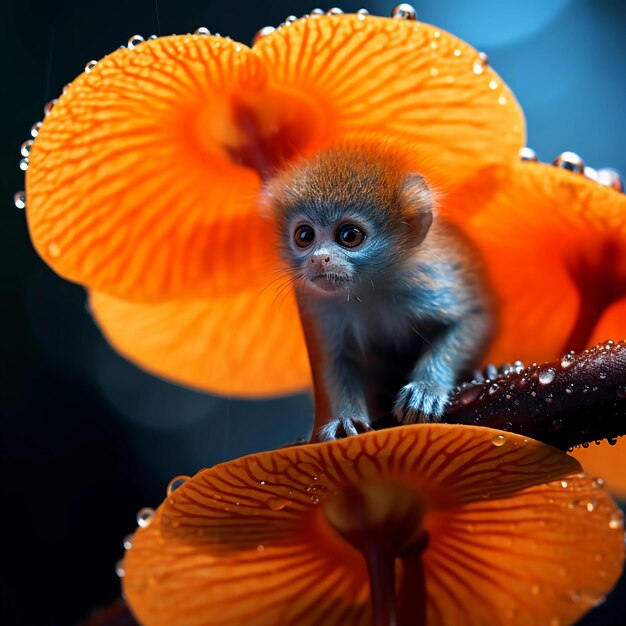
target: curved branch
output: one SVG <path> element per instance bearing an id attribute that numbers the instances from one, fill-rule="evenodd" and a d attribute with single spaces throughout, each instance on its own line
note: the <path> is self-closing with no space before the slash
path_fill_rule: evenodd
<path id="1" fill-rule="evenodd" d="M 615 343 L 610 341 L 577 355 L 569 354 L 559 361 L 529 367 L 522 370 L 499 375 L 491 381 L 471 384 L 460 389 L 453 398 L 443 422 L 485 426 L 525 435 L 564 450 L 589 442 L 605 439 L 614 444 L 616 437 L 626 434 L 626 342 Z"/>

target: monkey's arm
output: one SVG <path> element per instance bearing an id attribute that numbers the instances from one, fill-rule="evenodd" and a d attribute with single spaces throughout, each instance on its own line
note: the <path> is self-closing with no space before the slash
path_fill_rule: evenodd
<path id="1" fill-rule="evenodd" d="M 322 323 L 318 312 L 312 312 L 306 304 L 299 301 L 300 315 L 308 351 L 312 374 L 314 391 L 315 417 L 311 442 L 333 440 L 341 437 L 371 430 L 362 388 L 356 378 L 351 374 L 341 351 L 344 347 L 341 342 L 334 341 L 333 334 L 337 329 L 328 328 Z"/>
<path id="2" fill-rule="evenodd" d="M 453 389 L 462 371 L 472 364 L 484 346 L 489 325 L 489 314 L 485 303 L 481 301 L 481 292 L 477 285 L 468 282 L 468 277 L 446 271 L 443 285 L 439 289 L 427 290 L 420 289 L 416 299 L 416 310 L 422 320 L 431 320 L 441 324 L 441 330 L 432 340 L 428 348 L 415 365 L 410 375 L 410 381 L 399 391 L 393 412 L 401 423 L 413 423 L 421 421 L 437 421 L 442 417 Z"/>

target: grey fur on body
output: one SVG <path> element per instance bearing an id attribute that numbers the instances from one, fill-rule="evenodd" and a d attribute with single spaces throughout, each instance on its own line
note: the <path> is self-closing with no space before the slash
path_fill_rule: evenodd
<path id="1" fill-rule="evenodd" d="M 476 360 L 488 337 L 489 313 L 476 262 L 464 241 L 434 214 L 432 194 L 422 177 L 392 168 L 384 155 L 360 151 L 332 150 L 274 179 L 266 192 L 276 213 L 282 254 L 291 271 L 310 356 L 313 375 L 316 408 L 314 440 L 328 440 L 369 430 L 376 420 L 394 415 L 398 422 L 436 421 L 442 417 L 451 391 Z M 340 233 L 349 228 L 348 238 L 364 236 L 362 243 L 354 247 L 346 247 Z M 296 241 L 303 231 L 308 242 Z"/>

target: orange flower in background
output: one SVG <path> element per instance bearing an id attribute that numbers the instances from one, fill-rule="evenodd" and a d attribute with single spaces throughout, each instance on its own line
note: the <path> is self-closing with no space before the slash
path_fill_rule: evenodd
<path id="1" fill-rule="evenodd" d="M 255 454 L 204 470 L 170 493 L 151 519 L 143 516 L 119 570 L 126 599 L 140 622 L 147 625 L 227 626 L 232 624 L 298 626 L 503 624 L 572 624 L 599 602 L 614 585 L 624 565 L 624 536 L 622 514 L 596 481 L 582 475 L 576 460 L 544 444 L 516 435 L 485 428 L 430 424 L 395 428 L 336 441 Z"/>
<path id="2" fill-rule="evenodd" d="M 93 312 L 109 341 L 122 353 L 149 370 L 182 383 L 210 391 L 255 396 L 294 392 L 309 387 L 310 373 L 295 302 L 289 290 L 278 297 L 281 281 L 273 284 L 280 266 L 272 241 L 272 224 L 261 216 L 255 202 L 263 177 L 288 160 L 305 156 L 353 135 L 373 135 L 415 146 L 433 179 L 445 181 L 448 191 L 474 175 L 483 164 L 513 160 L 524 143 L 524 118 L 512 94 L 476 51 L 448 33 L 415 21 L 358 15 L 332 15 L 299 20 L 260 39 L 252 49 L 224 38 L 203 35 L 166 37 L 114 52 L 75 80 L 47 117 L 32 148 L 27 176 L 27 212 L 32 238 L 40 254 L 58 273 L 89 288 Z"/>
<path id="3" fill-rule="evenodd" d="M 626 328 L 626 196 L 576 174 L 536 163 L 517 163 L 519 150 L 525 143 L 523 114 L 507 87 L 472 47 L 443 31 L 416 21 L 357 15 L 332 15 L 301 19 L 261 38 L 252 48 L 210 35 L 164 37 L 112 53 L 76 79 L 45 120 L 32 147 L 27 178 L 27 213 L 32 238 L 41 256 L 62 276 L 87 286 L 96 320 L 113 346 L 136 363 L 161 376 L 208 391 L 254 397 L 296 392 L 310 386 L 309 367 L 294 296 L 282 281 L 270 221 L 260 214 L 256 201 L 263 179 L 287 163 L 354 136 L 374 136 L 415 147 L 428 176 L 443 193 L 441 213 L 458 224 L 481 251 L 498 311 L 498 328 L 486 361 L 549 360 L 604 339 L 622 339 Z"/>

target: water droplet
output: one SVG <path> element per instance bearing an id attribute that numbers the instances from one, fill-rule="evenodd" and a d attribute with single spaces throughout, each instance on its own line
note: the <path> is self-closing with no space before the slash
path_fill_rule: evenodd
<path id="1" fill-rule="evenodd" d="M 124 564 L 123 560 L 119 560 L 116 564 L 115 567 L 115 571 L 117 575 L 117 576 L 121 578 L 125 576 L 125 573 Z"/>
<path id="2" fill-rule="evenodd" d="M 37 137 L 37 136 L 42 125 L 42 121 L 37 121 L 31 128 L 31 132 L 30 130 L 31 135 L 33 138 Z"/>
<path id="3" fill-rule="evenodd" d="M 263 486 L 266 485 L 266 481 L 264 480 L 262 480 L 258 483 Z"/>
<path id="4" fill-rule="evenodd" d="M 415 8 L 411 5 L 406 3 L 401 3 L 393 8 L 391 15 L 392 18 L 415 20 L 417 19 L 417 12 Z"/>
<path id="5" fill-rule="evenodd" d="M 272 497 L 267 500 L 268 506 L 273 510 L 278 511 L 282 510 L 289 505 L 290 501 L 283 498 L 276 497 Z"/>
<path id="6" fill-rule="evenodd" d="M 322 9 L 318 8 L 315 8 L 311 10 L 310 15 L 313 16 L 317 16 L 324 15 L 324 11 Z"/>
<path id="7" fill-rule="evenodd" d="M 14 205 L 19 209 L 24 209 L 26 206 L 26 196 L 24 191 L 19 191 L 14 194 Z"/>
<path id="8" fill-rule="evenodd" d="M 504 435 L 498 434 L 500 435 L 495 435 L 491 440 L 492 444 L 497 447 L 500 447 L 504 445 L 506 441 L 506 437 Z"/>
<path id="9" fill-rule="evenodd" d="M 616 393 L 617 397 L 621 399 L 626 399 L 626 386 L 622 385 L 617 388 Z"/>
<path id="10" fill-rule="evenodd" d="M 275 31 L 275 28 L 271 26 L 266 26 L 262 28 L 256 33 L 256 34 L 253 39 L 253 45 L 257 44 L 259 41 L 268 35 Z"/>
<path id="11" fill-rule="evenodd" d="M 180 475 L 173 478 L 169 483 L 166 491 L 168 495 L 173 492 L 183 485 L 189 478 L 189 476 L 184 475 Z"/>
<path id="12" fill-rule="evenodd" d="M 357 18 L 362 21 L 366 19 L 366 18 L 369 14 L 369 11 L 366 9 L 362 9 L 364 8 L 357 10 Z"/>
<path id="13" fill-rule="evenodd" d="M 596 507 L 596 503 L 592 501 L 586 503 L 586 509 L 588 512 L 592 512 L 594 511 Z"/>
<path id="14" fill-rule="evenodd" d="M 621 529 L 623 526 L 623 518 L 621 514 L 616 513 L 610 518 L 609 523 L 609 528 L 614 529 Z"/>
<path id="15" fill-rule="evenodd" d="M 494 383 L 489 387 L 488 392 L 491 395 L 495 393 L 499 388 L 499 386 L 498 385 Z"/>
<path id="16" fill-rule="evenodd" d="M 34 141 L 31 139 L 22 143 L 20 150 L 20 153 L 22 157 L 28 157 L 30 153 Z"/>
<path id="17" fill-rule="evenodd" d="M 124 537 L 123 542 L 123 546 L 125 550 L 129 550 L 132 548 L 133 542 L 133 534 L 129 534 Z"/>
<path id="18" fill-rule="evenodd" d="M 90 73 L 93 68 L 97 65 L 97 61 L 95 60 L 91 60 L 86 63 L 84 70 L 86 73 Z"/>
<path id="19" fill-rule="evenodd" d="M 48 252 L 51 257 L 56 258 L 60 255 L 60 249 L 59 245 L 53 242 L 48 245 Z"/>
<path id="20" fill-rule="evenodd" d="M 149 526 L 155 513 L 154 509 L 149 507 L 145 507 L 139 510 L 136 517 L 137 523 L 140 527 L 145 528 Z"/>
<path id="21" fill-rule="evenodd" d="M 589 448 L 589 444 L 588 442 L 584 442 L 583 444 L 582 442 L 582 447 L 586 449 Z"/>
<path id="22" fill-rule="evenodd" d="M 439 75 L 439 70 L 436 68 L 431 68 L 430 72 L 433 77 L 435 77 Z"/>
<path id="23" fill-rule="evenodd" d="M 489 88 L 492 90 L 494 90 L 498 88 L 498 82 L 495 80 L 491 80 L 489 83 Z"/>
<path id="24" fill-rule="evenodd" d="M 261 544 L 257 546 L 257 552 L 260 552 L 264 551 L 265 548 L 264 545 Z"/>
<path id="25" fill-rule="evenodd" d="M 489 64 L 489 62 L 487 54 L 483 52 L 478 52 L 478 58 L 474 61 L 473 68 L 474 73 L 478 75 L 482 74 Z"/>
<path id="26" fill-rule="evenodd" d="M 198 27 L 194 32 L 195 35 L 209 35 L 211 34 L 209 29 L 205 27 Z"/>
<path id="27" fill-rule="evenodd" d="M 607 441 L 610 446 L 612 446 L 616 445 L 617 441 L 617 439 L 615 438 L 607 438 Z"/>
<path id="28" fill-rule="evenodd" d="M 546 370 L 541 372 L 538 377 L 539 383 L 543 385 L 547 385 L 551 383 L 554 379 L 556 374 L 556 369 L 550 368 Z"/>
<path id="29" fill-rule="evenodd" d="M 502 95 L 501 94 L 498 98 L 498 102 L 500 105 L 504 105 L 507 103 L 507 99 L 506 96 Z"/>
<path id="30" fill-rule="evenodd" d="M 568 482 L 564 480 L 562 482 L 561 480 L 561 484 L 560 482 L 562 488 L 567 488 L 568 486 Z"/>
<path id="31" fill-rule="evenodd" d="M 326 15 L 330 16 L 335 15 L 339 15 L 344 13 L 343 10 L 337 7 L 333 7 L 327 11 L 326 14 Z"/>
<path id="32" fill-rule="evenodd" d="M 574 388 L 573 384 L 569 383 L 565 390 L 566 394 L 571 394 L 574 392 Z"/>
<path id="33" fill-rule="evenodd" d="M 562 357 L 560 364 L 563 369 L 566 369 L 570 367 L 574 364 L 575 360 L 573 350 Z"/>
<path id="34" fill-rule="evenodd" d="M 137 46 L 145 41 L 143 37 L 140 35 L 136 34 L 129 38 L 128 42 L 127 43 L 128 49 L 131 50 L 135 49 Z"/>
<path id="35" fill-rule="evenodd" d="M 592 486 L 595 488 L 603 489 L 605 484 L 605 483 L 604 479 L 600 477 L 595 477 L 597 478 L 592 479 Z"/>
<path id="36" fill-rule="evenodd" d="M 29 159 L 27 158 L 22 158 L 19 163 L 19 167 L 22 171 L 26 171 L 28 169 L 29 163 Z"/>
<path id="37" fill-rule="evenodd" d="M 58 99 L 53 99 L 46 103 L 46 104 L 44 108 L 44 116 L 47 117 L 50 113 L 55 105 L 57 103 Z"/>
<path id="38" fill-rule="evenodd" d="M 460 57 L 462 53 L 463 52 L 459 49 L 455 49 L 453 53 L 455 57 Z"/>

